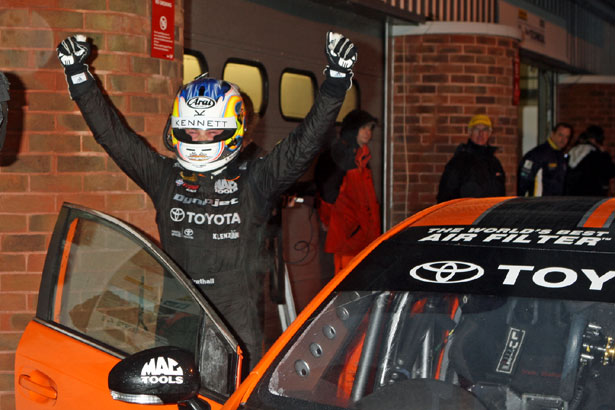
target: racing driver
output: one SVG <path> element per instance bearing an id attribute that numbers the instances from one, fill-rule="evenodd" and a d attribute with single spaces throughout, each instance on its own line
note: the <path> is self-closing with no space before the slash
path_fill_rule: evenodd
<path id="1" fill-rule="evenodd" d="M 356 48 L 352 42 L 341 34 L 329 32 L 326 36 L 325 51 L 328 63 L 324 71 L 326 78 L 310 111 L 301 124 L 266 156 L 249 161 L 237 160 L 245 130 L 243 101 L 237 87 L 227 82 L 201 76 L 181 88 L 175 99 L 165 135 L 166 143 L 176 154 L 175 159 L 160 155 L 146 144 L 142 138 L 127 127 L 99 89 L 86 64 L 92 47 L 83 35 L 69 36 L 57 46 L 58 57 L 64 68 L 70 96 L 78 105 L 96 140 L 124 172 L 149 194 L 157 212 L 156 220 L 162 246 L 204 293 L 238 337 L 247 353 L 250 369 L 261 358 L 263 346 L 262 293 L 263 268 L 258 267 L 266 222 L 277 198 L 305 172 L 325 142 L 326 132 L 333 125 L 346 93 L 352 83 L 352 68 L 357 58 Z"/>

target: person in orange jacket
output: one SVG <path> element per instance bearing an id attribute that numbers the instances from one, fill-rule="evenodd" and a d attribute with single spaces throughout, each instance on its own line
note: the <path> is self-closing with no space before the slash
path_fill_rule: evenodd
<path id="1" fill-rule="evenodd" d="M 375 193 L 372 174 L 369 164 L 371 156 L 368 144 L 372 138 L 377 119 L 364 110 L 353 110 L 343 119 L 339 137 L 333 141 L 329 150 L 322 153 L 315 168 L 315 181 L 318 192 L 317 204 L 320 218 L 327 232 L 324 251 L 334 254 L 335 273 L 338 273 L 349 261 L 372 241 L 379 236 L 381 232 L 379 204 Z"/>

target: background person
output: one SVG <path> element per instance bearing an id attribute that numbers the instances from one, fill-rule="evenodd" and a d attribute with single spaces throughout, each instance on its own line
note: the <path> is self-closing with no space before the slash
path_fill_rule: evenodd
<path id="1" fill-rule="evenodd" d="M 581 196 L 608 196 L 610 185 L 610 181 L 615 175 L 615 167 L 609 153 L 605 150 L 604 143 L 604 131 L 600 126 L 594 125 L 590 125 L 579 137 L 578 143 L 568 151 L 568 170 L 566 176 L 566 195 Z"/>
<path id="2" fill-rule="evenodd" d="M 378 120 L 365 111 L 353 110 L 343 118 L 339 137 L 334 140 L 329 150 L 322 152 L 315 170 L 315 179 L 319 199 L 318 203 L 319 215 L 327 232 L 324 249 L 325 252 L 334 254 L 335 273 L 339 272 L 355 255 L 381 234 L 379 205 L 375 192 L 372 174 L 369 163 L 371 156 L 368 144 L 373 137 L 373 131 Z"/>
<path id="3" fill-rule="evenodd" d="M 565 180 L 567 169 L 567 157 L 564 151 L 573 134 L 573 130 L 572 126 L 564 122 L 560 122 L 554 126 L 546 142 L 539 145 L 525 154 L 520 163 L 518 173 L 518 196 L 556 196 L 563 195 L 565 190 Z"/>
<path id="4" fill-rule="evenodd" d="M 440 181 L 437 197 L 437 202 L 442 202 L 457 198 L 471 197 L 505 196 L 505 173 L 501 164 L 495 155 L 497 148 L 489 144 L 492 134 L 492 123 L 489 117 L 485 115 L 479 114 L 472 117 L 468 125 L 469 138 L 467 142 L 458 146 L 453 157 L 446 165 Z"/>
<path id="5" fill-rule="evenodd" d="M 357 56 L 354 44 L 340 34 L 328 32 L 326 38 L 325 49 L 328 61 L 325 71 L 326 78 L 312 108 L 302 123 L 267 155 L 259 159 L 237 161 L 244 134 L 244 107 L 239 91 L 230 83 L 200 76 L 182 88 L 173 103 L 169 132 L 164 138 L 176 154 L 176 159 L 162 156 L 151 148 L 120 120 L 119 114 L 103 95 L 85 64 L 90 54 L 90 45 L 84 36 L 67 37 L 58 47 L 58 56 L 64 67 L 70 95 L 79 107 L 96 140 L 126 174 L 147 192 L 157 211 L 156 219 L 162 247 L 188 275 L 206 296 L 239 339 L 247 353 L 250 369 L 262 355 L 263 333 L 262 310 L 262 285 L 263 273 L 258 263 L 262 250 L 265 226 L 273 205 L 281 194 L 306 171 L 325 142 L 327 130 L 333 125 L 351 82 L 353 66 Z"/>

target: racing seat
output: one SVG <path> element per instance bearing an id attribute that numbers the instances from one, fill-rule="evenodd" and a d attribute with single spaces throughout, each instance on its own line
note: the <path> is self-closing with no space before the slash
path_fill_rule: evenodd
<path id="1" fill-rule="evenodd" d="M 512 298 L 502 305 L 486 311 L 489 301 L 483 301 L 488 296 L 472 296 L 469 303 L 462 308 L 464 314 L 456 330 L 451 348 L 451 366 L 458 375 L 460 385 L 474 393 L 490 409 L 522 410 L 567 409 L 574 396 L 582 337 L 587 324 L 586 317 L 570 313 L 562 301 Z M 478 306 L 482 306 L 480 314 L 472 312 Z"/>

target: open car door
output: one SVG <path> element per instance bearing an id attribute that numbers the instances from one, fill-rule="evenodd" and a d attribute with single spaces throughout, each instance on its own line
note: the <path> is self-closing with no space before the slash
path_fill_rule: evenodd
<path id="1" fill-rule="evenodd" d="M 107 386 L 108 373 L 115 364 L 128 355 L 156 346 L 177 346 L 192 352 L 201 376 L 200 397 L 205 408 L 218 409 L 236 388 L 240 378 L 241 352 L 236 341 L 196 287 L 169 257 L 143 235 L 130 226 L 106 214 L 72 204 L 64 204 L 59 215 L 48 250 L 39 292 L 36 316 L 28 325 L 19 343 L 15 361 L 16 409 L 126 409 L 144 406 L 119 402 L 112 399 Z M 161 408 L 178 408 L 174 405 Z"/>

